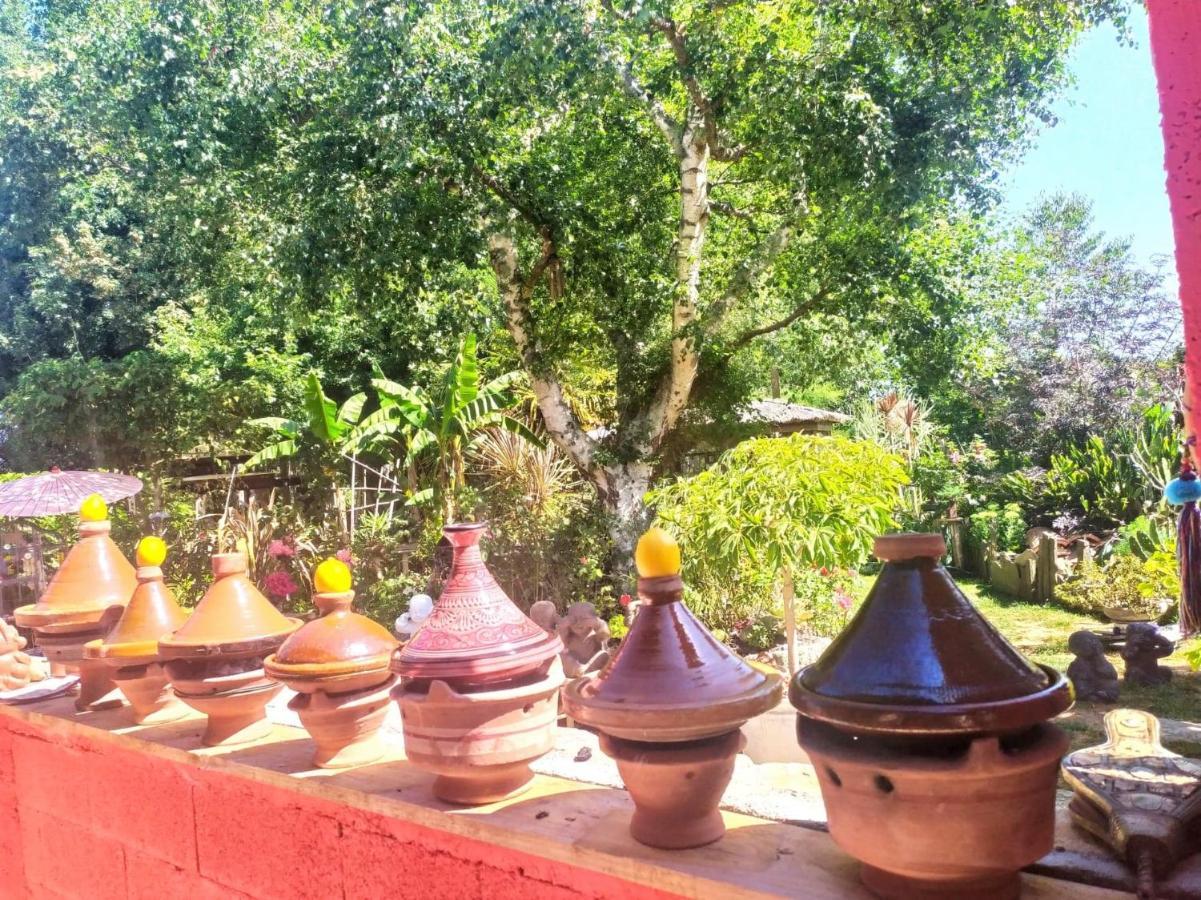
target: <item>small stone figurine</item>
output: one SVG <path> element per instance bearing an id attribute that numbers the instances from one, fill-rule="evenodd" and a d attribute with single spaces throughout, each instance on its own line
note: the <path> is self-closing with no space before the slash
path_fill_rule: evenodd
<path id="1" fill-rule="evenodd" d="M 1103 642 L 1099 636 L 1088 630 L 1074 632 L 1069 638 L 1068 648 L 1077 658 L 1068 666 L 1067 675 L 1074 687 L 1077 699 L 1090 701 L 1115 702 L 1119 697 L 1119 682 L 1116 668 L 1105 658 Z"/>
<path id="2" fill-rule="evenodd" d="M 603 668 L 610 658 L 608 647 L 610 634 L 607 623 L 598 616 L 592 604 L 587 602 L 579 602 L 572 604 L 561 618 L 552 600 L 542 600 L 534 603 L 530 610 L 529 617 L 549 634 L 557 634 L 565 646 L 561 656 L 566 678 L 575 678 L 596 672 Z"/>
<path id="3" fill-rule="evenodd" d="M 1172 676 L 1171 670 L 1158 664 L 1159 659 L 1169 656 L 1173 652 L 1174 644 L 1159 632 L 1155 625 L 1148 623 L 1131 623 L 1128 627 L 1125 645 L 1120 652 L 1126 663 L 1125 679 L 1127 683 L 1137 685 L 1160 685 L 1169 681 Z"/>
<path id="4" fill-rule="evenodd" d="M 32 681 L 40 681 L 45 677 L 44 672 L 35 666 L 29 655 L 23 652 L 27 641 L 10 625 L 0 618 L 0 691 L 16 690 L 25 687 Z"/>

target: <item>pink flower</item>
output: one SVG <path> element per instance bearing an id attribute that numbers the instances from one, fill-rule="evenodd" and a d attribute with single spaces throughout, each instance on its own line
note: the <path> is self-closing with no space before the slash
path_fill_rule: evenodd
<path id="1" fill-rule="evenodd" d="M 823 565 L 820 569 L 819 573 L 822 577 L 829 576 L 830 573 L 828 568 Z"/>
<path id="2" fill-rule="evenodd" d="M 354 563 L 351 551 L 349 548 L 342 548 L 335 553 L 335 557 L 349 567 L 353 567 Z"/>
<path id="3" fill-rule="evenodd" d="M 278 539 L 271 541 L 268 547 L 268 554 L 275 558 L 291 558 L 295 556 L 295 549 L 288 539 Z"/>
<path id="4" fill-rule="evenodd" d="M 628 594 L 622 594 L 619 599 L 620 605 L 624 607 L 628 607 L 632 601 L 632 596 Z"/>
<path id="5" fill-rule="evenodd" d="M 589 561 L 587 557 L 580 557 L 580 563 L 584 565 L 588 564 Z"/>
<path id="6" fill-rule="evenodd" d="M 262 587 L 269 594 L 278 598 L 283 598 L 298 592 L 300 588 L 290 573 L 281 570 L 270 573 L 262 580 Z"/>
<path id="7" fill-rule="evenodd" d="M 849 611 L 853 604 L 853 597 L 849 594 L 841 590 L 837 590 L 835 593 L 835 602 L 845 611 Z"/>

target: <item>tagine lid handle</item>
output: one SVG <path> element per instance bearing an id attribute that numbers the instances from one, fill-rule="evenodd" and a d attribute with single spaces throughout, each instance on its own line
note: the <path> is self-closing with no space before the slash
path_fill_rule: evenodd
<path id="1" fill-rule="evenodd" d="M 1072 703 L 1070 684 L 1059 672 L 1032 664 L 976 610 L 940 563 L 946 544 L 938 534 L 889 534 L 876 539 L 876 552 L 885 564 L 870 592 L 853 619 L 816 662 L 796 675 L 789 690 L 793 704 L 805 715 L 854 728 L 900 733 L 942 731 L 1014 730 L 1053 717 Z"/>
<path id="2" fill-rule="evenodd" d="M 158 537 L 145 537 L 139 544 L 137 550 L 137 573 L 138 583 L 121 617 L 100 644 L 99 655 L 106 658 L 111 657 L 130 658 L 156 655 L 158 638 L 180 627 L 188 619 L 188 613 L 180 607 L 165 582 L 161 566 L 166 556 L 166 544 Z"/>

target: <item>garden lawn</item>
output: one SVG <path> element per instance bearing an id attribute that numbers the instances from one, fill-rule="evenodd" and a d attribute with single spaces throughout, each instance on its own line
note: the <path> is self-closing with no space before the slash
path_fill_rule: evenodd
<path id="1" fill-rule="evenodd" d="M 958 584 L 977 607 L 1006 638 L 1032 660 L 1064 671 L 1073 658 L 1066 645 L 1070 633 L 1083 627 L 1102 627 L 1104 622 L 1053 604 L 1041 605 L 1021 601 L 993 592 L 989 586 L 968 578 L 957 578 Z M 1175 671 L 1172 682 L 1160 687 L 1122 687 L 1122 697 L 1118 704 L 1080 702 L 1058 722 L 1071 735 L 1073 748 L 1092 745 L 1104 740 L 1102 718 L 1107 710 L 1120 706 L 1144 709 L 1162 718 L 1191 723 L 1201 721 L 1201 673 L 1193 673 L 1178 653 L 1165 662 Z M 1201 758 L 1201 725 L 1197 725 L 1198 738 L 1192 739 L 1169 726 L 1165 727 L 1164 744 L 1174 751 Z M 1122 675 L 1123 662 L 1115 652 L 1107 656 Z"/>

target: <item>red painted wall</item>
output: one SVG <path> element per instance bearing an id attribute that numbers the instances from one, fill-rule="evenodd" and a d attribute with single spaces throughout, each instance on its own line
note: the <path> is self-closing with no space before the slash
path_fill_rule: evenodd
<path id="1" fill-rule="evenodd" d="M 612 877 L 319 798 L 206 766 L 152 756 L 79 727 L 65 737 L 21 719 L 0 713 L 0 899 L 63 897 L 105 900 L 112 898 L 245 898 L 413 898 L 417 900 L 574 900 L 605 897 L 665 900 L 669 895 Z"/>
<path id="2" fill-rule="evenodd" d="M 1151 42 L 1161 108 L 1168 190 L 1173 220 L 1181 305 L 1184 316 L 1186 381 L 1185 398 L 1187 435 L 1197 436 L 1201 427 L 1201 0 L 1147 0 Z"/>

